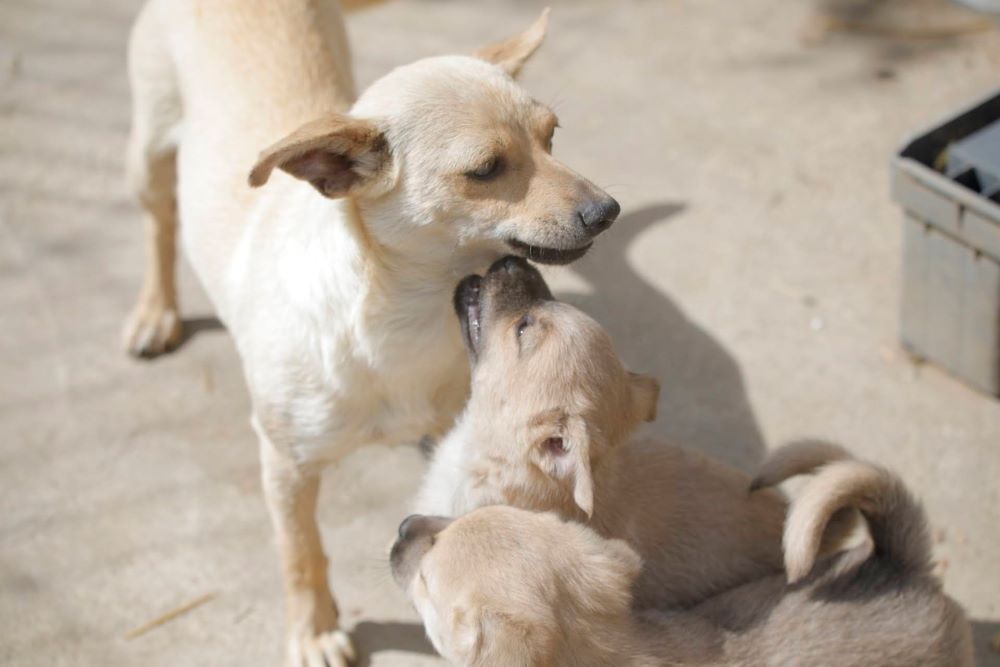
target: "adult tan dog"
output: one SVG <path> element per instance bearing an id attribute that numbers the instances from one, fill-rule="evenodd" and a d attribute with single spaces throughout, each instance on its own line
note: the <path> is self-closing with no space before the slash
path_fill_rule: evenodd
<path id="1" fill-rule="evenodd" d="M 557 512 L 562 518 L 584 521 L 606 536 L 624 539 L 643 556 L 645 566 L 636 588 L 636 602 L 643 606 L 691 604 L 762 575 L 780 571 L 782 562 L 780 543 L 785 510 L 785 499 L 773 490 L 748 496 L 749 476 L 698 454 L 652 438 L 630 438 L 638 425 L 654 416 L 658 387 L 654 379 L 625 371 L 607 333 L 593 319 L 570 305 L 554 301 L 541 275 L 521 259 L 511 257 L 497 262 L 484 277 L 470 276 L 458 286 L 455 302 L 473 366 L 471 398 L 451 433 L 439 444 L 417 500 L 417 513 L 455 517 L 485 505 L 504 504 L 532 510 Z"/>
<path id="2" fill-rule="evenodd" d="M 326 561 L 314 516 L 321 466 L 366 443 L 412 441 L 447 430 L 466 397 L 468 368 L 449 305 L 456 279 L 513 250 L 542 262 L 569 262 L 581 256 L 618 215 L 618 203 L 549 154 L 557 117 L 512 81 L 544 37 L 547 13 L 520 36 L 484 49 L 475 57 L 433 57 L 396 69 L 369 87 L 356 101 L 344 25 L 336 3 L 316 0 L 151 0 L 138 17 L 129 42 L 129 65 L 134 107 L 128 155 L 129 181 L 147 214 L 149 267 L 138 305 L 124 332 L 125 344 L 134 355 L 156 355 L 176 343 L 181 333 L 174 282 L 175 238 L 179 217 L 185 252 L 240 351 L 253 404 L 253 423 L 260 440 L 264 489 L 281 552 L 288 611 L 290 665 L 343 664 L 352 652 L 327 584 Z"/>
<path id="3" fill-rule="evenodd" d="M 453 664 L 471 667 L 604 667 L 802 665 L 833 667 L 972 667 L 971 630 L 959 606 L 944 594 L 930 572 L 930 544 L 925 515 L 897 477 L 880 467 L 857 461 L 838 461 L 825 466 L 791 506 L 785 537 L 788 576 L 769 576 L 716 597 L 686 611 L 634 614 L 630 592 L 641 561 L 625 542 L 603 538 L 582 524 L 562 522 L 556 516 L 500 506 L 480 509 L 455 520 L 417 516 L 403 521 L 391 557 L 394 576 L 411 598 L 435 647 Z M 859 510 L 867 522 L 871 540 L 816 564 L 819 547 L 830 519 L 845 509 Z"/>

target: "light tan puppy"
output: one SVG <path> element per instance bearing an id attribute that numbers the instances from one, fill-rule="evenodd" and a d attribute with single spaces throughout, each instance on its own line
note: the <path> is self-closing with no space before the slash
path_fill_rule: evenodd
<path id="1" fill-rule="evenodd" d="M 389 72 L 356 98 L 342 16 L 335 2 L 316 0 L 150 0 L 136 21 L 129 44 L 129 69 L 134 101 L 128 164 L 130 184 L 147 212 L 148 272 L 135 312 L 125 328 L 125 345 L 134 355 L 156 355 L 175 344 L 182 333 L 173 275 L 178 217 L 185 252 L 241 354 L 253 406 L 253 424 L 260 442 L 265 493 L 281 551 L 288 611 L 288 655 L 291 665 L 343 664 L 352 652 L 347 636 L 340 632 L 315 515 L 320 467 L 367 443 L 412 441 L 445 432 L 466 398 L 468 367 L 449 304 L 456 279 L 512 251 L 546 262 L 567 262 L 582 256 L 618 213 L 618 203 L 549 154 L 557 117 L 512 80 L 544 38 L 546 15 L 521 35 L 468 56 L 431 57 Z"/>
<path id="2" fill-rule="evenodd" d="M 453 664 L 471 667 L 604 667 L 801 665 L 831 667 L 952 667 L 973 665 L 970 628 L 959 606 L 946 596 L 930 573 L 930 544 L 924 514 L 898 479 L 883 468 L 856 461 L 840 461 L 825 467 L 791 506 L 785 537 L 788 576 L 768 576 L 684 611 L 638 614 L 631 610 L 631 587 L 640 569 L 640 559 L 625 542 L 602 538 L 584 525 L 563 522 L 555 516 L 502 507 L 483 508 L 455 520 L 415 516 L 403 522 L 391 557 L 394 576 L 410 596 L 436 649 Z M 824 532 L 832 517 L 846 508 L 858 509 L 867 521 L 871 539 L 863 545 L 815 564 Z"/>
<path id="3" fill-rule="evenodd" d="M 606 332 L 590 317 L 570 305 L 554 301 L 541 275 L 521 259 L 511 257 L 496 263 L 486 275 L 466 278 L 456 290 L 456 305 L 473 366 L 472 389 L 468 405 L 451 433 L 439 444 L 416 504 L 417 513 L 455 517 L 485 505 L 506 504 L 587 522 L 602 535 L 624 539 L 642 555 L 645 565 L 636 589 L 637 605 L 687 605 L 782 567 L 780 541 L 785 509 L 784 497 L 771 491 L 748 495 L 750 478 L 734 469 L 655 439 L 629 438 L 639 424 L 654 417 L 658 386 L 654 379 L 625 371 Z"/>

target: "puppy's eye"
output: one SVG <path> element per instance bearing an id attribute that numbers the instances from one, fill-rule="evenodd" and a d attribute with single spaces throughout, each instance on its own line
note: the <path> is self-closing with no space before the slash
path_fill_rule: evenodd
<path id="1" fill-rule="evenodd" d="M 568 451 L 562 437 L 549 437 L 544 441 L 543 446 L 546 451 L 551 454 L 560 455 L 564 454 Z"/>
<path id="2" fill-rule="evenodd" d="M 473 170 L 466 173 L 466 176 L 475 180 L 485 181 L 493 179 L 501 173 L 503 164 L 501 158 L 493 158 Z"/>
<path id="3" fill-rule="evenodd" d="M 519 320 L 516 326 L 516 333 L 518 337 L 521 337 L 525 330 L 532 324 L 534 320 L 530 316 L 526 315 Z"/>

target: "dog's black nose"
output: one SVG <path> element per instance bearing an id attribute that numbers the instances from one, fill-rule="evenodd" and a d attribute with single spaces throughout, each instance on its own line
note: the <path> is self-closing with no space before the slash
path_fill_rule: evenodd
<path id="1" fill-rule="evenodd" d="M 398 528 L 398 536 L 400 540 L 408 540 L 411 536 L 417 520 L 421 515 L 413 514 L 406 517 L 400 524 Z"/>
<path id="2" fill-rule="evenodd" d="M 581 206 L 577 213 L 582 225 L 586 232 L 593 236 L 599 234 L 611 226 L 620 213 L 620 205 L 615 199 L 608 197 L 603 199 L 591 201 Z"/>

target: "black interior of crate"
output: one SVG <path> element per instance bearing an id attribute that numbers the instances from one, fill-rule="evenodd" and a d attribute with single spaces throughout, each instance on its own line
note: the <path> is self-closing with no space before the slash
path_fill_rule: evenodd
<path id="1" fill-rule="evenodd" d="M 986 197 L 992 197 L 1000 192 L 1000 118 L 981 129 L 950 145 L 947 154 L 947 176 Z"/>
<path id="2" fill-rule="evenodd" d="M 952 180 L 1000 204 L 1000 190 L 994 186 L 992 165 L 972 165 L 953 161 L 949 170 L 947 151 L 954 143 L 962 140 L 994 123 L 1000 122 L 1000 92 L 959 116 L 910 142 L 901 152 L 901 156 L 911 158 L 935 170 L 946 174 Z M 991 170 L 985 177 L 981 170 L 985 168 Z"/>

